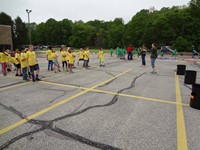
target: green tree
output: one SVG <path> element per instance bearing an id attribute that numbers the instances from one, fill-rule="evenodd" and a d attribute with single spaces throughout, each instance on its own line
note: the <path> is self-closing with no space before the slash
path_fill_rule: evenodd
<path id="1" fill-rule="evenodd" d="M 174 49 L 175 48 L 179 51 L 191 51 L 191 47 L 192 43 L 191 43 L 188 41 L 186 41 L 188 40 L 182 37 L 180 35 L 175 41 L 173 44 Z"/>
<path id="2" fill-rule="evenodd" d="M 111 24 L 108 28 L 108 36 L 107 40 L 109 48 L 110 47 L 115 47 L 119 46 L 122 47 L 124 46 L 123 42 L 124 30 L 124 22 L 122 18 L 116 18 Z"/>
<path id="3" fill-rule="evenodd" d="M 77 48 L 80 47 L 92 46 L 94 45 L 95 33 L 95 28 L 92 26 L 87 24 L 81 23 L 77 22 L 79 23 L 75 23 L 72 30 L 72 35 L 69 40 L 69 42 L 70 46 L 77 47 Z"/>
<path id="4" fill-rule="evenodd" d="M 11 17 L 5 13 L 4 12 L 0 12 L 0 24 L 3 25 L 8 25 L 13 26 L 13 22 Z"/>
<path id="5" fill-rule="evenodd" d="M 14 40 L 15 38 L 14 42 L 16 46 L 20 46 L 26 44 L 28 44 L 27 37 L 27 29 L 24 22 L 22 22 L 21 18 L 18 16 L 14 21 Z"/>

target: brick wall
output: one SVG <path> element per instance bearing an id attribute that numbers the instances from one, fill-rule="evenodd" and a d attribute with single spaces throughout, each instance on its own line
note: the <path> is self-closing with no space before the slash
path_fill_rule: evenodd
<path id="1" fill-rule="evenodd" d="M 0 25 L 0 45 L 10 45 L 11 47 L 11 51 L 13 48 L 12 35 L 11 30 L 11 26 L 4 25 Z"/>

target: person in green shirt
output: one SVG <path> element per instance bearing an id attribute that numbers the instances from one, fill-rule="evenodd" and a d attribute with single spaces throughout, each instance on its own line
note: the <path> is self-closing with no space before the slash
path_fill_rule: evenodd
<path id="1" fill-rule="evenodd" d="M 172 57 L 176 56 L 175 57 L 176 59 L 177 55 L 178 54 L 176 49 L 175 49 L 173 50 L 172 51 Z"/>
<path id="2" fill-rule="evenodd" d="M 109 52 L 110 52 L 112 58 L 113 56 L 112 57 L 113 52 L 113 48 L 111 48 Z"/>
<path id="3" fill-rule="evenodd" d="M 120 56 L 119 53 L 120 50 L 118 46 L 116 49 L 116 54 L 118 58 Z"/>

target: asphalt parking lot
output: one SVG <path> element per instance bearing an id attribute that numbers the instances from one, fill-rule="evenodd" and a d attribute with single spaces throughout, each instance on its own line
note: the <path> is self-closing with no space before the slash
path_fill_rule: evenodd
<path id="1" fill-rule="evenodd" d="M 152 70 L 150 65 L 149 56 L 147 56 L 147 66 L 142 68 L 140 58 L 135 57 L 133 61 L 123 60 L 106 55 L 105 60 L 106 67 L 99 67 L 96 53 L 92 55 L 89 69 L 83 68 L 81 63 L 74 69 L 74 73 L 63 72 L 55 73 L 51 71 L 47 71 L 47 63 L 45 58 L 38 58 L 41 70 L 40 75 L 42 81 L 36 82 L 28 82 L 24 83 L 20 77 L 15 77 L 13 72 L 6 77 L 0 76 L 0 149 L 19 150 L 34 150 L 38 149 L 43 150 L 86 150 L 105 149 L 142 150 L 200 150 L 200 110 L 191 108 L 189 105 L 190 101 L 191 85 L 184 85 L 184 76 L 177 76 L 175 72 L 177 64 L 185 64 L 187 70 L 193 70 L 197 71 L 197 78 L 196 83 L 200 84 L 200 59 L 181 58 L 177 59 L 157 59 L 156 64 L 156 74 L 151 73 Z"/>

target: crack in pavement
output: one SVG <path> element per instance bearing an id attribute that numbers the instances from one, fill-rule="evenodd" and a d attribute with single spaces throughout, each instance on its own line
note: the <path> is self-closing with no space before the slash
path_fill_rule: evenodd
<path id="1" fill-rule="evenodd" d="M 117 93 L 112 99 L 111 101 L 107 103 L 102 105 L 98 105 L 90 106 L 81 110 L 73 112 L 69 114 L 56 118 L 52 120 L 47 121 L 43 120 L 38 120 L 32 119 L 28 120 L 27 118 L 27 122 L 33 124 L 41 126 L 40 128 L 29 132 L 26 132 L 18 136 L 17 136 L 0 146 L 0 150 L 2 150 L 8 147 L 15 142 L 25 137 L 27 137 L 39 132 L 46 130 L 50 130 L 56 133 L 70 138 L 83 144 L 89 145 L 89 146 L 105 150 L 119 150 L 121 149 L 110 145 L 109 145 L 91 140 L 84 137 L 71 132 L 66 131 L 57 127 L 56 126 L 56 122 L 71 117 L 79 115 L 91 109 L 97 108 L 110 106 L 114 104 L 118 101 L 119 96 Z M 4 105 L 0 103 L 0 107 L 1 106 L 5 109 L 12 112 L 17 115 L 22 119 L 24 119 L 28 117 L 14 108 L 15 107 L 9 106 L 9 107 Z M 118 93 L 121 93 L 126 90 L 133 88 L 136 81 L 139 78 L 145 74 L 147 73 L 145 72 L 135 77 L 132 82 L 130 86 L 125 88 L 118 91 Z M 81 104 L 80 108 L 82 106 Z"/>

